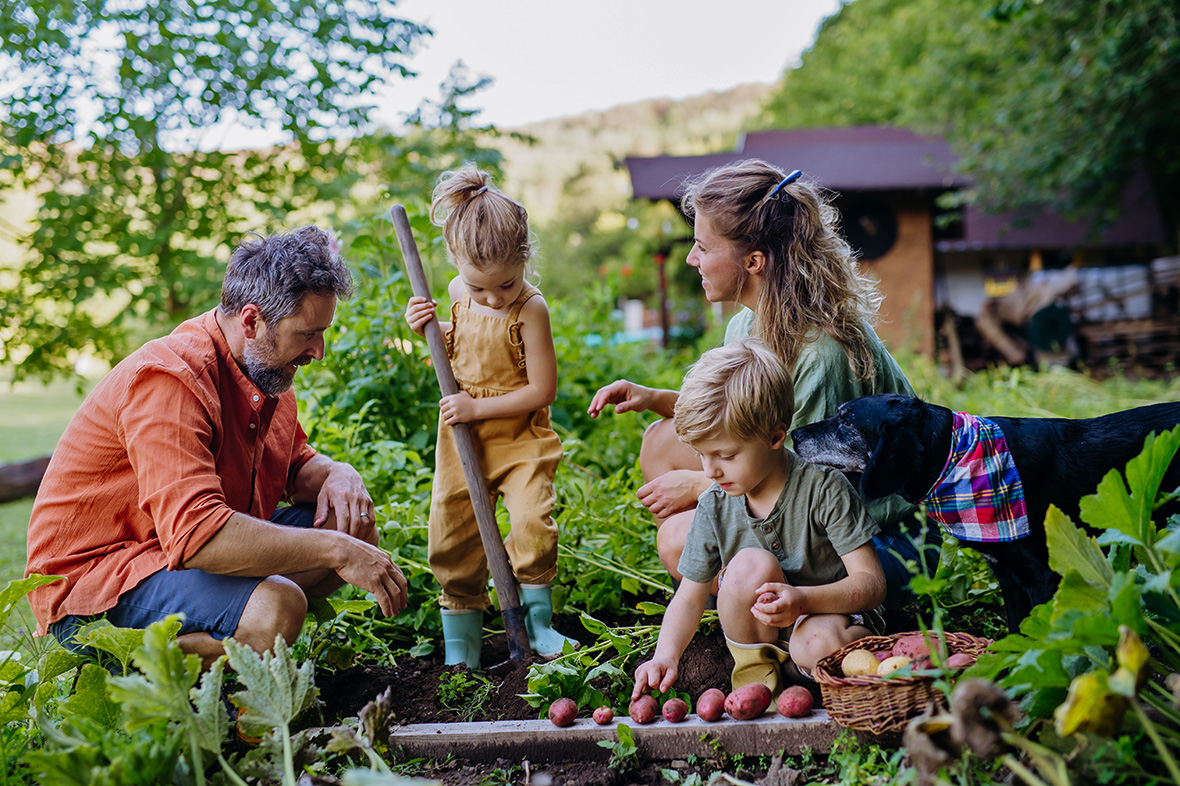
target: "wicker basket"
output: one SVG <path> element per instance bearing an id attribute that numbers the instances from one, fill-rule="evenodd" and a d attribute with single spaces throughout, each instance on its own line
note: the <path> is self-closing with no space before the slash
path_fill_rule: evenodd
<path id="1" fill-rule="evenodd" d="M 812 675 L 820 687 L 824 706 L 831 717 L 841 725 L 850 729 L 880 734 L 902 730 L 911 718 L 923 713 L 931 701 L 937 706 L 945 706 L 945 695 L 934 687 L 934 677 L 924 675 L 883 678 L 872 676 L 845 677 L 840 668 L 845 655 L 855 649 L 865 649 L 874 652 L 890 649 L 897 640 L 905 636 L 921 635 L 919 631 L 885 636 L 869 636 L 848 644 L 818 662 Z M 949 632 L 944 634 L 949 654 L 964 653 L 976 658 L 992 641 L 963 633 Z"/>

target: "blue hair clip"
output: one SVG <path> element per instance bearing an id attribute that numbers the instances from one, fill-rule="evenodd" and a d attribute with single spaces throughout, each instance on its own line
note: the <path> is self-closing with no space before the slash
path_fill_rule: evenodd
<path id="1" fill-rule="evenodd" d="M 801 170 L 795 170 L 786 176 L 762 201 L 764 203 L 772 198 L 784 187 L 794 182 L 800 178 L 802 174 Z"/>

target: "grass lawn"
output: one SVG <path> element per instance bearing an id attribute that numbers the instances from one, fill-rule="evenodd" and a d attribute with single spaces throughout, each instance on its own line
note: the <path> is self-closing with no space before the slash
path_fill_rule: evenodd
<path id="1" fill-rule="evenodd" d="M 0 464 L 39 457 L 50 453 L 84 396 L 76 391 L 72 383 L 55 383 L 49 386 L 28 382 L 12 385 L 6 377 L 0 383 Z M 23 576 L 26 558 L 25 539 L 33 502 L 32 498 L 0 505 L 0 585 Z M 4 631 L 0 631 L 0 649 L 10 648 L 12 631 L 21 626 L 32 626 L 32 616 L 25 602 L 17 606 Z"/>

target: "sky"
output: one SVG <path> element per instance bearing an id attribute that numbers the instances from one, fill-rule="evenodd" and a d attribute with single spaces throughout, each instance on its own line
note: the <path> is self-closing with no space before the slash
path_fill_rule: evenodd
<path id="1" fill-rule="evenodd" d="M 505 128 L 653 98 L 679 99 L 751 83 L 774 83 L 812 42 L 820 20 L 836 11 L 840 0 L 400 0 L 394 13 L 434 29 L 407 65 L 419 72 L 417 80 L 397 80 L 381 101 L 381 120 L 393 126 L 424 98 L 437 99 L 439 86 L 454 63 L 461 59 L 472 75 L 491 77 L 495 82 L 464 105 L 483 110 L 478 120 Z"/>

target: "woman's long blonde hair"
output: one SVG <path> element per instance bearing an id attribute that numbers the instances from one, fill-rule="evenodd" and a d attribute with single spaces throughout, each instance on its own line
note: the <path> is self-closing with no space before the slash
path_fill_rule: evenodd
<path id="1" fill-rule="evenodd" d="M 755 311 L 753 335 L 761 339 L 793 370 L 801 348 L 818 329 L 828 333 L 843 349 L 856 376 L 865 381 L 873 378 L 877 369 L 870 346 L 871 325 L 876 322 L 882 298 L 873 282 L 861 274 L 850 247 L 839 232 L 839 213 L 831 206 L 828 195 L 815 185 L 800 179 L 774 190 L 785 178 L 785 172 L 762 160 L 747 159 L 711 170 L 689 184 L 682 200 L 682 209 L 691 220 L 697 213 L 707 218 L 713 231 L 734 244 L 741 255 L 760 250 L 768 260 L 760 275 L 763 281 Z"/>
<path id="2" fill-rule="evenodd" d="M 445 243 L 452 262 L 470 264 L 481 272 L 522 265 L 528 270 L 533 251 L 527 212 L 524 207 L 493 186 L 490 174 L 470 163 L 458 169 L 445 172 L 434 190 L 430 214 L 431 222 L 442 228 Z"/>

